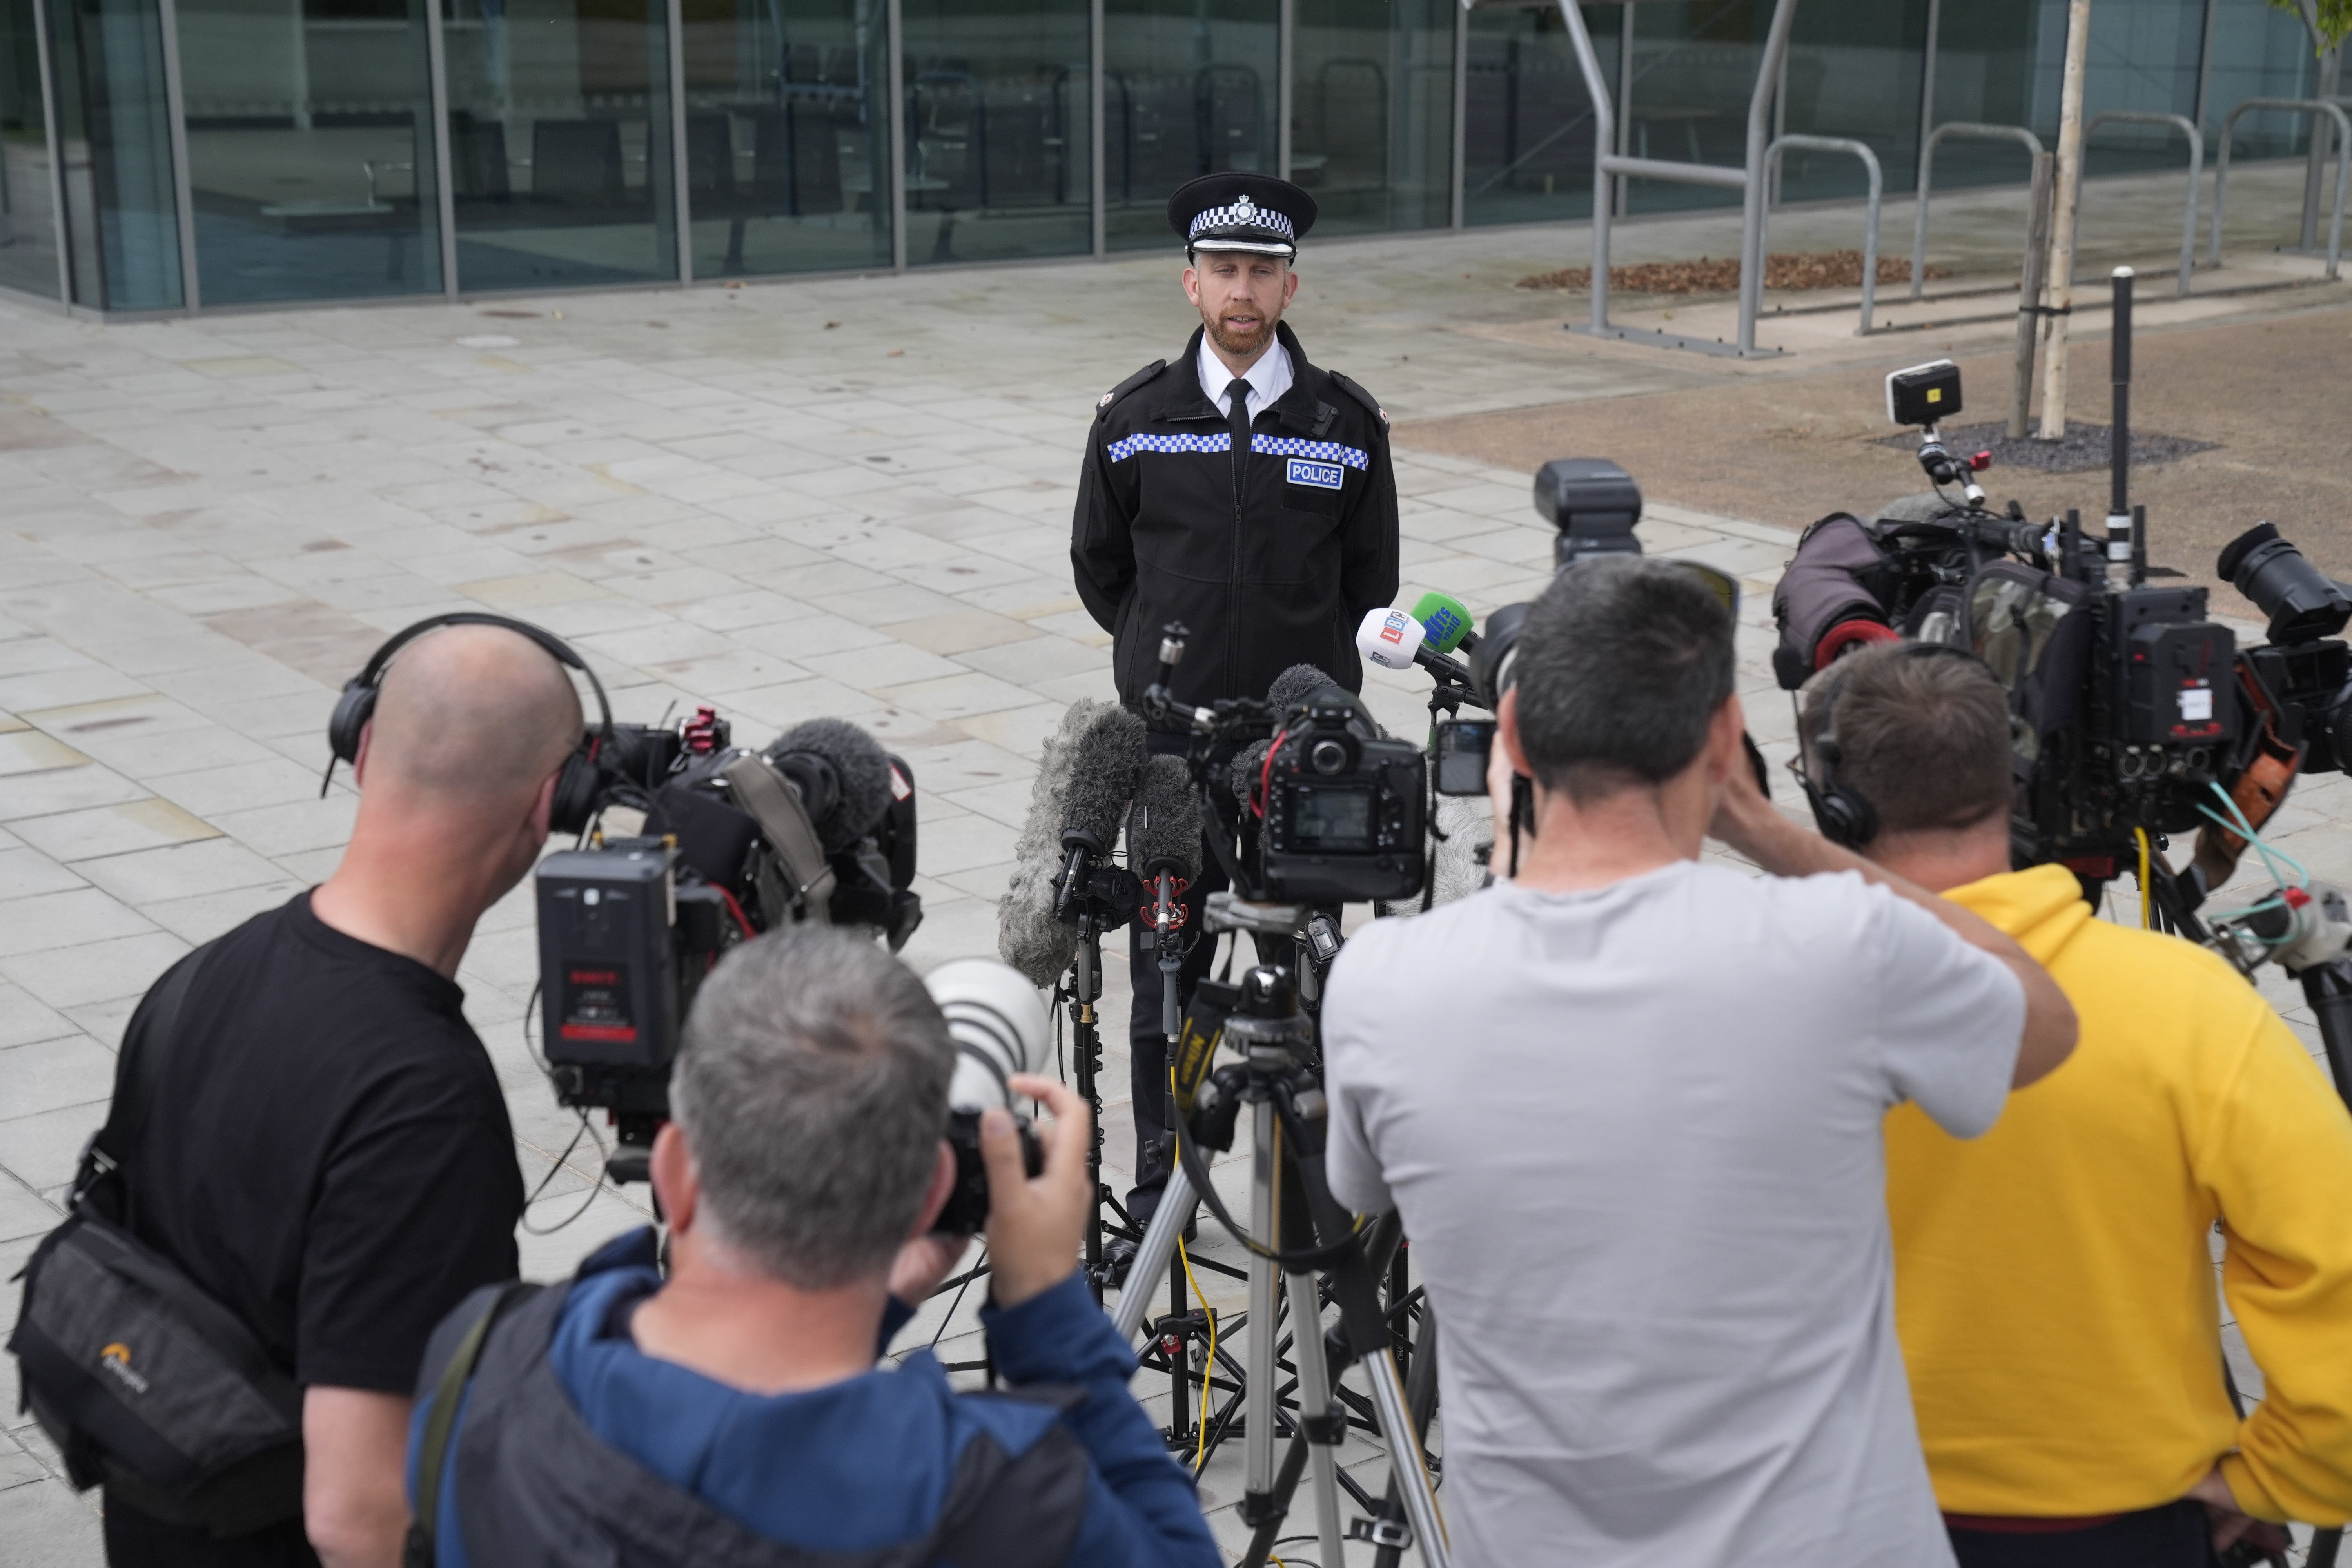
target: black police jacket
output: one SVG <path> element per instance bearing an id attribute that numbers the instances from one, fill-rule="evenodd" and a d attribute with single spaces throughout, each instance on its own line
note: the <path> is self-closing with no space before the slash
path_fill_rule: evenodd
<path id="1" fill-rule="evenodd" d="M 1354 632 L 1367 609 L 1390 605 L 1398 589 L 1398 506 L 1384 416 L 1370 395 L 1347 378 L 1309 364 L 1287 325 L 1276 329 L 1295 371 L 1292 388 L 1257 415 L 1237 497 L 1227 416 L 1203 391 L 1197 369 L 1202 333 L 1197 329 L 1181 357 L 1143 370 L 1103 398 L 1091 433 L 1074 521 L 1072 556 L 1076 589 L 1094 619 L 1113 635 L 1117 694 L 1132 707 L 1155 678 L 1163 626 L 1181 621 L 1192 635 L 1172 689 L 1178 700 L 1195 705 L 1225 697 L 1262 697 L 1280 671 L 1298 662 L 1314 664 L 1352 691 L 1361 687 Z"/>

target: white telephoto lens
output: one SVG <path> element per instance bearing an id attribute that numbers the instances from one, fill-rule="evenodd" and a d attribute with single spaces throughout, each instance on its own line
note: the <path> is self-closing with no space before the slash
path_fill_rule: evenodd
<path id="1" fill-rule="evenodd" d="M 1041 1071 L 1046 1058 L 1048 1018 L 1036 989 L 1013 967 L 992 958 L 966 958 L 946 963 L 929 972 L 924 983 L 946 1019 L 959 1055 L 949 1094 L 950 1110 L 977 1113 L 992 1105 L 1010 1107 L 1012 1096 L 1007 1084 L 1012 1075 Z"/>

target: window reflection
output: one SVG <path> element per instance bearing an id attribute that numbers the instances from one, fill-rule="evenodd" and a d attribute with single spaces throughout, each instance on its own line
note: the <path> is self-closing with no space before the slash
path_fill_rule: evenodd
<path id="1" fill-rule="evenodd" d="M 901 16 L 905 35 L 908 260 L 913 264 L 1081 253 L 1091 247 L 1087 14 L 1080 0 L 904 0 Z"/>
<path id="2" fill-rule="evenodd" d="M 178 28 L 201 298 L 209 304 L 437 291 L 442 288 L 424 0 L 179 0 Z"/>
<path id="3" fill-rule="evenodd" d="M 1276 172 L 1278 53 L 1276 0 L 1105 0 L 1106 237 L 1110 249 L 1169 247 L 1176 243 L 1164 216 L 1167 197 L 1178 185 L 1200 174 L 1230 170 Z"/>
<path id="4" fill-rule="evenodd" d="M 0 0 L 0 285 L 55 298 L 58 293 L 53 175 L 41 85 L 35 0 Z"/>
<path id="5" fill-rule="evenodd" d="M 450 85 L 450 148 L 461 288 L 473 289 L 561 287 L 657 280 L 677 276 L 666 7 L 653 0 L 454 0 L 445 35 Z"/>
<path id="6" fill-rule="evenodd" d="M 887 44 L 882 0 L 688 0 L 685 9 L 688 192 L 696 278 L 887 266 L 890 258 Z"/>
<path id="7" fill-rule="evenodd" d="M 1318 233 L 1339 234 L 1439 226 L 1450 221 L 1453 32 L 1452 0 L 1297 0 L 1294 9 L 1295 107 L 1292 178 L 1314 195 L 1319 205 Z"/>

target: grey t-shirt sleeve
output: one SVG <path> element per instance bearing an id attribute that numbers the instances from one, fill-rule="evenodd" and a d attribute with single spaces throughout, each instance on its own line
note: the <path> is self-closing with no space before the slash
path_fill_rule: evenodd
<path id="1" fill-rule="evenodd" d="M 1864 949 L 1874 970 L 1880 997 L 1878 1029 L 1879 1059 L 1895 1096 L 1916 1102 L 1940 1127 L 1955 1137 L 1974 1139 L 1990 1129 L 2005 1104 L 2021 1038 L 2026 1006 L 2022 987 L 2005 963 L 1965 942 L 1926 910 L 1882 888 L 1874 887 Z"/>
<path id="2" fill-rule="evenodd" d="M 1326 1177 L 1337 1199 L 1358 1214 L 1386 1214 L 1394 1204 L 1367 1129 L 1377 1091 L 1372 1083 L 1373 1054 L 1379 1049 L 1378 1001 L 1367 994 L 1375 967 L 1369 949 L 1375 945 L 1360 935 L 1344 949 L 1331 973 L 1321 1022 L 1328 1122 L 1326 1152 Z"/>

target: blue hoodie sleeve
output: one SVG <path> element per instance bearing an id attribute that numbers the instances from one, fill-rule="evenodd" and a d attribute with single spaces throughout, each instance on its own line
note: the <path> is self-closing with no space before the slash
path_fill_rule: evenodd
<path id="1" fill-rule="evenodd" d="M 1087 1396 L 1059 1417 L 1090 1455 L 1093 1469 L 1086 1514 L 1066 1562 L 1090 1568 L 1218 1568 L 1221 1559 L 1190 1477 L 1167 1453 L 1160 1433 L 1128 1390 L 1137 1358 L 1075 1273 L 1058 1285 L 1009 1310 L 986 1306 L 981 1314 L 999 1370 L 1013 1385 L 1048 1383 L 1081 1385 Z"/>

